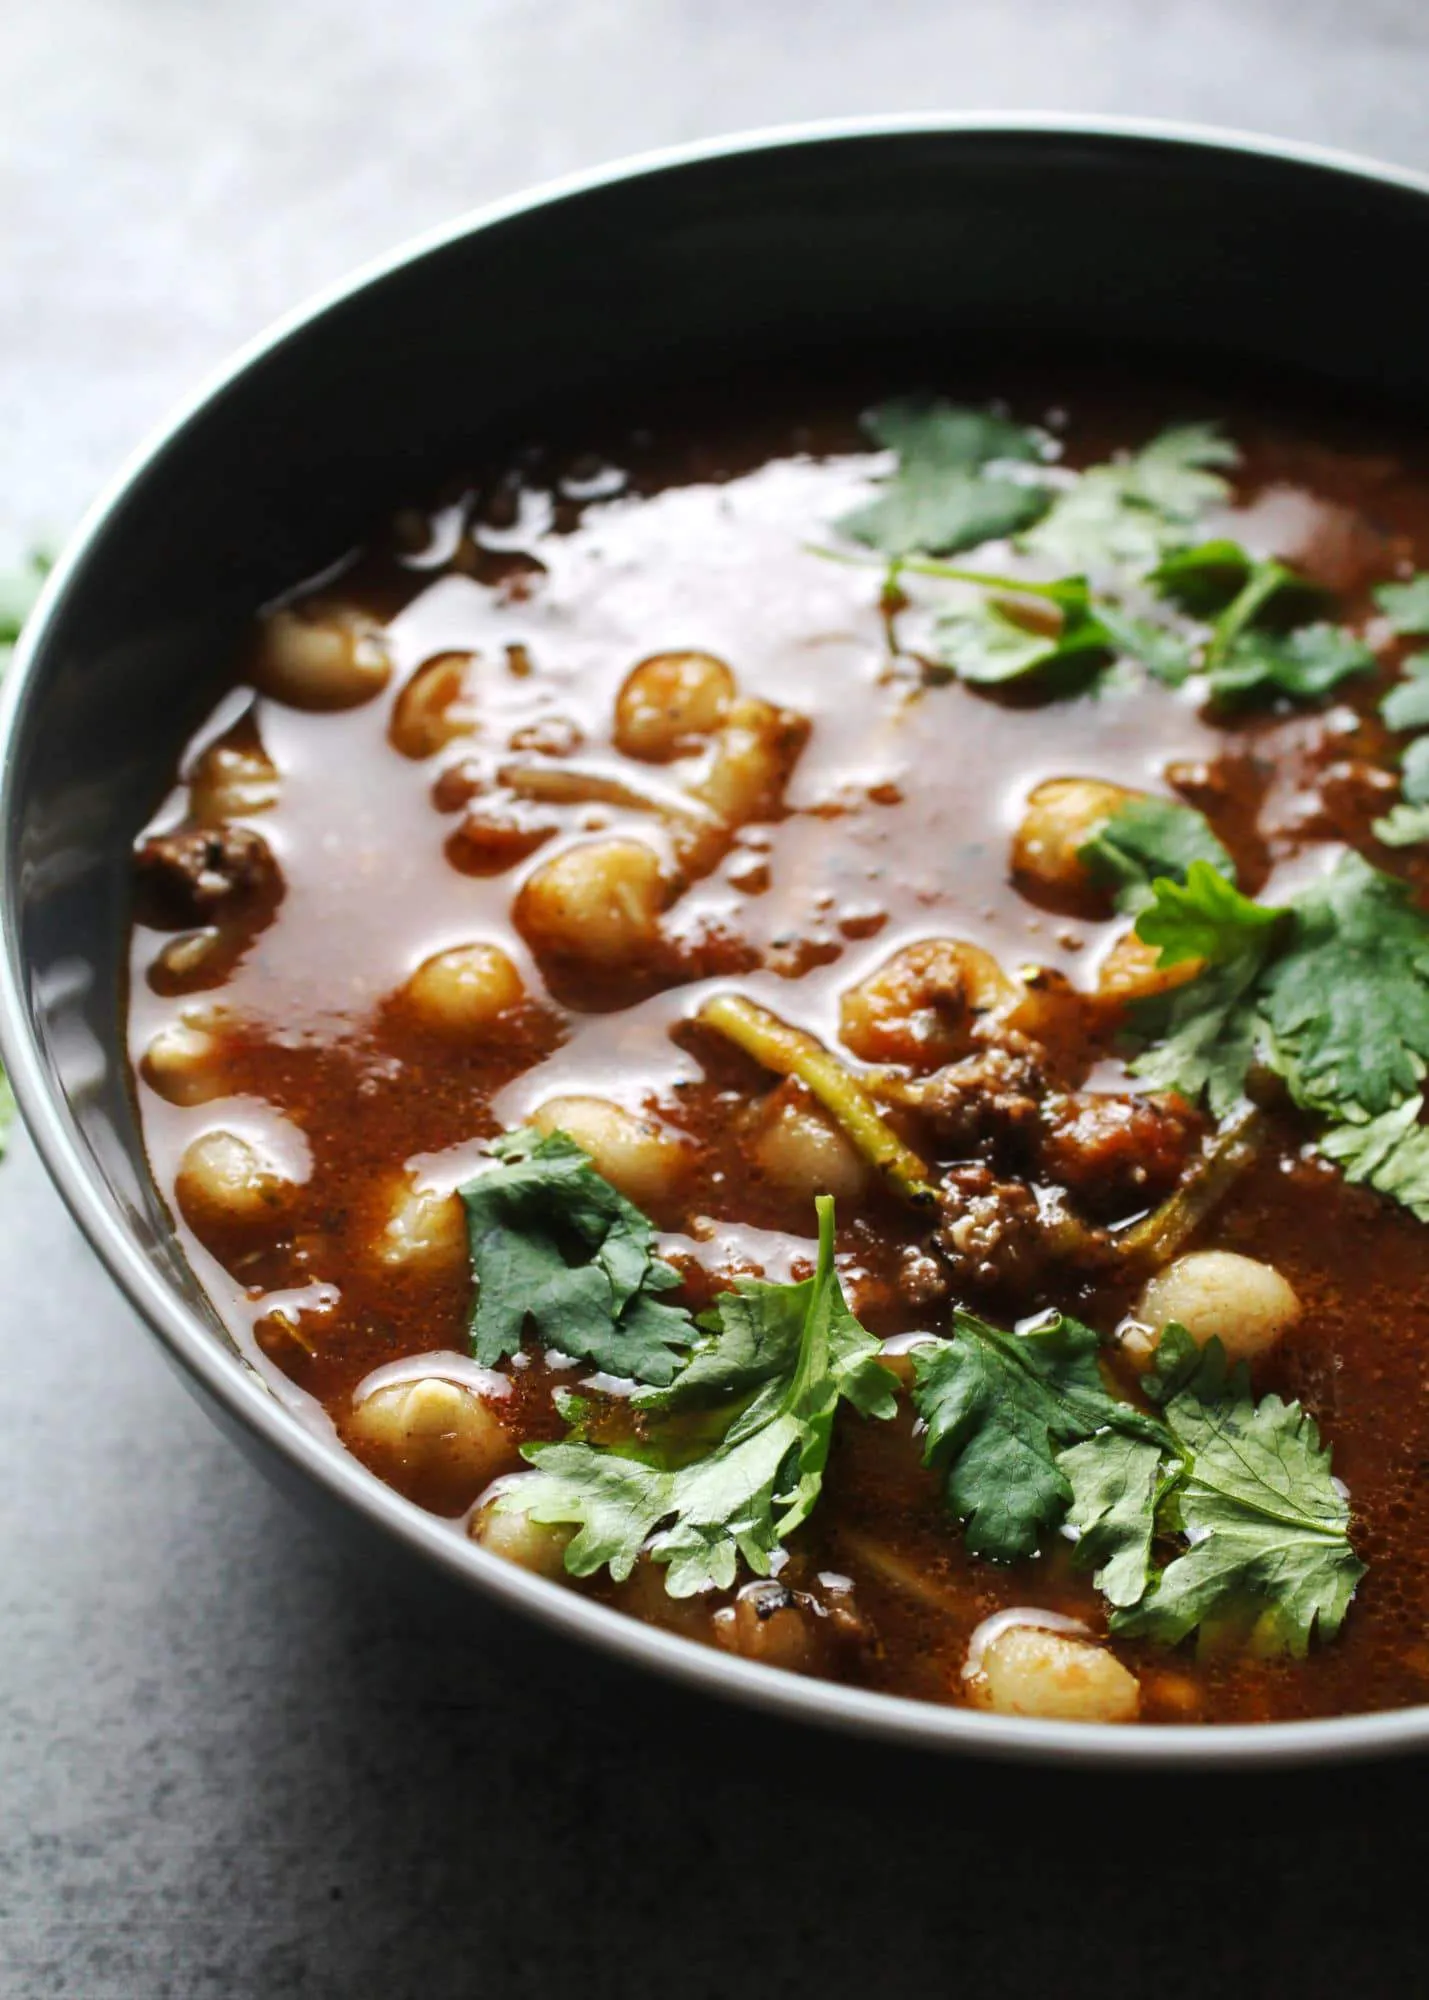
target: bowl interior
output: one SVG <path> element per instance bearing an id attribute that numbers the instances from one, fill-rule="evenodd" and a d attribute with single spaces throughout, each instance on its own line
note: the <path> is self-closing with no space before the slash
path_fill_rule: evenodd
<path id="1" fill-rule="evenodd" d="M 898 345 L 953 376 L 959 350 L 1003 338 L 1052 350 L 1069 340 L 1107 360 L 1146 347 L 1317 377 L 1327 397 L 1392 399 L 1408 413 L 1429 404 L 1429 199 L 1412 183 L 1271 151 L 1149 134 L 1040 127 L 985 129 L 875 129 L 707 150 L 510 209 L 392 264 L 250 355 L 139 463 L 70 549 L 6 689 L 4 849 L 6 1054 L 50 1164 L 88 1233 L 151 1317 L 186 1326 L 191 1344 L 226 1338 L 170 1233 L 146 1169 L 126 1077 L 120 1017 L 131 839 L 169 783 L 178 748 L 228 670 L 238 626 L 256 604 L 323 566 L 426 480 L 564 404 L 599 409 L 651 374 L 715 381 L 762 352 L 808 360 Z M 966 1744 L 970 1720 L 931 1710 L 909 1733 Z M 206 1375 L 222 1402 L 247 1370 L 230 1351 Z M 813 1712 L 844 1691 L 805 1687 L 787 1702 Z M 296 1428 L 289 1458 L 321 1450 Z M 159 1275 L 166 1313 L 145 1288 Z"/>

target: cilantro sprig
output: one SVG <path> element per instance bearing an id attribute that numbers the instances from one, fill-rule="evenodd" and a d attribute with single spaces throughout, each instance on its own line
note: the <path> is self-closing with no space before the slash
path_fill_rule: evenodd
<path id="1" fill-rule="evenodd" d="M 899 569 L 978 585 L 989 594 L 969 604 L 942 612 L 937 622 L 941 664 L 955 677 L 974 685 L 995 685 L 1036 676 L 1046 689 L 1066 690 L 1087 685 L 1114 657 L 1131 660 L 1168 685 L 1178 685 L 1191 671 L 1191 659 L 1174 634 L 1108 598 L 1094 598 L 1084 576 L 1069 576 L 1045 583 L 955 569 L 951 566 L 909 559 Z"/>
<path id="2" fill-rule="evenodd" d="M 1108 1621 L 1114 1636 L 1150 1638 L 1173 1646 L 1198 1628 L 1206 1640 L 1247 1633 L 1256 1652 L 1304 1657 L 1313 1636 L 1330 1640 L 1341 1627 L 1365 1567 L 1349 1540 L 1350 1505 L 1331 1475 L 1331 1458 L 1314 1421 L 1299 1404 L 1270 1394 L 1255 1402 L 1244 1363 L 1230 1370 L 1218 1339 L 1199 1350 L 1184 1329 L 1171 1325 L 1162 1336 L 1149 1389 L 1166 1397 L 1161 1414 L 1176 1461 L 1137 1520 L 1152 1519 L 1154 1537 L 1184 1544 L 1134 1601 L 1121 1601 Z"/>
<path id="3" fill-rule="evenodd" d="M 1045 454 L 1038 433 L 990 414 L 941 401 L 902 399 L 879 406 L 864 421 L 873 440 L 897 453 L 897 465 L 873 499 L 844 517 L 838 524 L 843 533 L 896 559 L 918 550 L 932 555 L 949 554 L 1010 534 L 1031 524 L 1046 510 L 1050 494 L 1036 477 L 1008 477 L 1011 466 L 1039 466 Z"/>
<path id="4" fill-rule="evenodd" d="M 1166 429 L 1140 450 L 1089 468 L 1058 498 L 1043 520 L 1022 538 L 1028 552 L 1049 558 L 1071 571 L 1095 573 L 1120 570 L 1143 574 L 1154 566 L 1168 548 L 1184 541 L 1197 522 L 1210 510 L 1227 502 L 1231 490 L 1222 472 L 1238 463 L 1239 452 L 1212 424 L 1187 424 Z"/>
<path id="5" fill-rule="evenodd" d="M 1323 876 L 1272 905 L 1248 897 L 1236 886 L 1234 865 L 1203 816 L 1181 802 L 1138 796 L 1122 801 L 1079 851 L 1091 876 L 1112 889 L 1118 908 L 1136 917 L 1135 934 L 1157 950 L 1160 967 L 1197 967 L 1189 982 L 1129 1009 L 1129 1033 L 1139 1047 L 1131 1069 L 1151 1089 L 1176 1091 L 1223 1118 L 1244 1098 L 1251 1071 L 1259 1066 L 1281 1077 L 1295 1103 L 1325 1120 L 1320 1149 L 1347 1173 L 1429 1220 L 1429 1128 L 1420 1124 L 1421 1083 L 1429 1067 L 1429 923 L 1403 884 L 1349 851 Z"/>
<path id="6" fill-rule="evenodd" d="M 646 1409 L 727 1402 L 733 1418 L 712 1448 L 689 1460 L 678 1432 L 665 1450 L 658 1429 L 641 1437 L 638 1454 L 570 1439 L 522 1448 L 534 1470 L 512 1483 L 495 1504 L 544 1524 L 578 1527 L 564 1555 L 568 1571 L 582 1577 L 606 1568 L 617 1581 L 628 1576 L 643 1551 L 666 1568 L 666 1590 L 676 1598 L 733 1584 L 741 1560 L 758 1576 L 769 1575 L 778 1546 L 808 1517 L 820 1497 L 836 1409 L 843 1400 L 867 1416 L 886 1418 L 895 1414 L 895 1380 L 877 1360 L 879 1344 L 850 1313 L 834 1270 L 834 1202 L 825 1196 L 817 1201 L 819 1248 L 814 1276 L 792 1285 L 746 1284 L 720 1301 L 688 1368 L 689 1379 L 641 1401 Z"/>
<path id="7" fill-rule="evenodd" d="M 1065 1532 L 1111 1606 L 1111 1633 L 1175 1644 L 1197 1629 L 1208 1637 L 1248 1631 L 1258 1651 L 1303 1656 L 1315 1634 L 1327 1640 L 1339 1629 L 1364 1569 L 1349 1541 L 1349 1511 L 1313 1421 L 1296 1402 L 1252 1397 L 1245 1367 L 1229 1370 L 1219 1340 L 1199 1349 L 1181 1327 L 1166 1327 L 1144 1387 L 1156 1415 L 1106 1393 L 1097 1362 L 1098 1338 L 1091 1330 L 1059 1314 L 1013 1334 L 958 1312 L 949 1338 L 915 1350 L 914 1404 L 927 1427 L 927 1461 L 944 1471 L 946 1498 L 973 1554 L 999 1562 L 1024 1558 Z"/>
<path id="8" fill-rule="evenodd" d="M 891 558 L 884 599 L 891 604 L 905 572 L 975 586 L 984 594 L 950 605 L 937 619 L 937 656 L 930 669 L 981 687 L 1030 682 L 1046 697 L 1081 692 L 1115 662 L 1128 662 L 1173 688 L 1199 674 L 1211 704 L 1226 709 L 1264 701 L 1314 702 L 1375 665 L 1374 652 L 1357 634 L 1313 616 L 1323 596 L 1278 559 L 1254 557 L 1231 539 L 1203 539 L 1206 518 L 1231 498 L 1224 471 L 1238 462 L 1236 448 L 1211 425 L 1183 425 L 1164 431 L 1141 450 L 1073 474 L 1035 472 L 1045 448 L 1038 434 L 999 417 L 941 402 L 902 401 L 883 405 L 866 420 L 874 438 L 897 451 L 897 467 L 872 501 L 839 521 L 842 532 Z M 944 565 L 936 559 L 1011 536 L 1019 554 L 1063 567 L 1052 579 L 988 574 Z"/>
<path id="9" fill-rule="evenodd" d="M 1403 663 L 1405 677 L 1387 692 L 1380 702 L 1380 714 L 1388 729 L 1411 736 L 1400 758 L 1400 802 L 1374 823 L 1372 831 L 1383 844 L 1393 847 L 1415 846 L 1429 840 L 1429 649 L 1410 653 Z M 1429 572 L 1421 572 L 1405 583 L 1380 585 L 1374 597 L 1397 636 L 1429 636 Z"/>
<path id="10" fill-rule="evenodd" d="M 1374 669 L 1375 654 L 1361 639 L 1332 623 L 1304 621 L 1323 596 L 1287 565 L 1275 558 L 1252 558 L 1238 543 L 1220 538 L 1174 552 L 1163 559 L 1148 579 L 1156 590 L 1195 615 L 1209 616 L 1212 620 L 1197 663 L 1213 703 L 1226 709 L 1277 697 L 1301 701 L 1320 699 L 1347 678 Z"/>
<path id="11" fill-rule="evenodd" d="M 1160 878 L 1136 922 L 1137 935 L 1158 948 L 1164 966 L 1200 959 L 1206 968 L 1184 986 L 1132 1008 L 1129 1028 L 1142 1047 L 1130 1068 L 1151 1088 L 1176 1090 L 1223 1117 L 1244 1094 L 1251 1069 L 1259 1066 L 1282 1078 L 1296 1104 L 1327 1121 L 1321 1150 L 1428 1221 L 1424 1165 L 1426 1143 L 1414 1103 L 1429 1064 L 1429 923 L 1403 884 L 1347 851 L 1326 874 L 1272 907 L 1245 897 L 1205 862 L 1192 862 L 1184 885 Z"/>
<path id="12" fill-rule="evenodd" d="M 1429 572 L 1419 572 L 1406 581 L 1386 583 L 1374 591 L 1375 602 L 1386 617 L 1397 636 L 1429 636 Z"/>
<path id="13" fill-rule="evenodd" d="M 1233 884 L 1235 876 L 1233 860 L 1202 814 L 1180 801 L 1132 794 L 1119 805 L 1078 851 L 1078 857 L 1096 882 L 1113 892 L 1117 909 L 1132 915 L 1156 900 L 1152 884 L 1159 879 L 1184 884 L 1193 864 L 1206 864 Z"/>

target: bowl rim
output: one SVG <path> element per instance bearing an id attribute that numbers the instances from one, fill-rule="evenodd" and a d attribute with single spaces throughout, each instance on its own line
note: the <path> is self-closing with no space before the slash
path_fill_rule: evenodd
<path id="1" fill-rule="evenodd" d="M 1429 1706 L 1278 1723 L 1116 1726 L 996 1716 L 770 1669 L 697 1645 L 531 1574 L 488 1552 L 396 1492 L 279 1402 L 248 1364 L 230 1353 L 150 1262 L 111 1204 L 72 1121 L 67 1098 L 48 1069 L 31 1012 L 11 889 L 18 876 L 19 836 L 13 797 L 16 741 L 43 692 L 39 669 L 49 627 L 92 547 L 129 491 L 199 414 L 264 357 L 323 314 L 408 266 L 472 234 L 593 191 L 705 163 L 838 141 L 910 137 L 988 139 L 1078 137 L 1117 146 L 1152 141 L 1189 154 L 1221 152 L 1429 196 L 1429 175 L 1335 148 L 1193 122 L 1071 113 L 990 111 L 856 116 L 768 126 L 652 149 L 549 180 L 460 214 L 371 259 L 287 311 L 212 371 L 121 464 L 68 538 L 24 629 L 0 690 L 0 1047 L 21 1113 L 51 1180 L 109 1275 L 185 1377 L 289 1468 L 443 1573 L 558 1633 L 690 1688 L 798 1721 L 910 1747 L 1044 1764 L 1122 1768 L 1257 1768 L 1409 1752 L 1429 1747 Z"/>

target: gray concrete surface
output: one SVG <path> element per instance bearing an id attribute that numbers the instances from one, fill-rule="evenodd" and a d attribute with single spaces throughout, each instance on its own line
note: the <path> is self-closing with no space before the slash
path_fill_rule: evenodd
<path id="1" fill-rule="evenodd" d="M 688 1996 L 1138 1990 L 1304 1995 L 1422 1989 L 1423 1766 L 1220 1785 L 1105 1782 L 923 1762 L 744 1723 L 546 1650 L 459 1602 L 417 1593 L 327 1542 L 269 1492 L 194 1410 L 109 1290 L 21 1139 L 0 1179 L 0 1995 L 139 2000 L 335 1995 L 628 1996 L 666 1987 Z M 1429 3 L 1419 0 L 496 0 L 9 0 L 0 7 L 0 556 L 67 522 L 164 409 L 273 314 L 404 234 L 520 184 L 641 147 L 760 122 L 868 109 L 1019 106 L 1171 114 L 1310 137 L 1429 168 Z"/>

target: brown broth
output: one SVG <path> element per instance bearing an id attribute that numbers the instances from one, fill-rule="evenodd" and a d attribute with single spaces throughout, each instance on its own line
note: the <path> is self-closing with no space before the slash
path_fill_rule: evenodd
<path id="1" fill-rule="evenodd" d="M 205 968 L 167 977 L 154 963 L 173 933 L 135 924 L 128 1031 L 145 1138 L 157 1184 L 171 1199 L 184 1147 L 216 1125 L 272 1143 L 303 1180 L 294 1206 L 269 1228 L 194 1227 L 172 1199 L 178 1236 L 243 1351 L 293 1408 L 344 1438 L 354 1390 L 376 1368 L 465 1350 L 466 1276 L 385 1268 L 371 1253 L 392 1189 L 409 1172 L 445 1191 L 469 1176 L 485 1141 L 555 1094 L 592 1091 L 681 1127 L 699 1147 L 694 1177 L 653 1214 L 700 1300 L 736 1271 L 802 1275 L 812 1264 L 810 1211 L 752 1172 L 739 1112 L 773 1081 L 688 1024 L 703 994 L 732 986 L 835 1045 L 839 995 L 903 943 L 938 934 L 974 940 L 1008 967 L 1051 966 L 1085 989 L 1123 923 L 1038 908 L 1009 885 L 1008 842 L 1027 791 L 1045 776 L 1085 774 L 1183 795 L 1207 812 L 1254 892 L 1314 865 L 1316 845 L 1346 840 L 1425 887 L 1415 862 L 1374 846 L 1368 825 L 1394 792 L 1370 680 L 1314 710 L 1218 724 L 1150 681 L 1036 708 L 925 681 L 915 612 L 889 626 L 875 572 L 825 561 L 807 548 L 865 488 L 870 462 L 849 399 L 779 427 L 703 412 L 624 439 L 598 462 L 536 454 L 385 535 L 322 585 L 386 621 L 395 670 L 381 697 L 338 713 L 301 710 L 252 691 L 246 669 L 185 760 L 247 713 L 281 778 L 278 803 L 251 820 L 279 862 L 285 893 Z M 1429 1695 L 1429 1527 L 1418 1499 L 1429 1452 L 1429 1239 L 1422 1226 L 1308 1156 L 1305 1131 L 1281 1113 L 1273 1147 L 1197 1238 L 1275 1262 L 1305 1302 L 1305 1318 L 1256 1386 L 1301 1396 L 1322 1425 L 1353 1499 L 1355 1544 L 1371 1566 L 1341 1636 L 1302 1663 L 1117 1648 L 1143 1679 L 1143 1714 L 1151 1720 L 1255 1720 L 1397 1706 Z M 510 923 L 517 886 L 560 847 L 598 828 L 662 844 L 648 815 L 617 804 L 521 808 L 524 829 L 552 828 L 544 844 L 503 872 L 477 874 L 453 834 L 512 762 L 568 764 L 668 789 L 697 767 L 631 765 L 611 744 L 613 699 L 635 661 L 685 647 L 727 660 L 741 689 L 806 717 L 811 726 L 778 815 L 749 826 L 668 916 L 675 954 L 658 975 L 623 987 L 540 964 Z M 844 1414 L 817 1514 L 793 1541 L 789 1578 L 851 1577 L 866 1626 L 825 1670 L 890 1690 L 957 1702 L 968 1637 L 989 1613 L 1019 1605 L 1069 1612 L 1101 1630 L 1099 1601 L 1064 1549 L 1008 1570 L 968 1558 L 903 1416 L 881 1426 Z M 1429 473 L 1418 445 L 1197 398 L 1122 394 L 1089 382 L 1066 430 L 1068 464 L 1093 462 L 1183 415 L 1221 414 L 1243 451 L 1234 507 L 1210 527 L 1291 560 L 1339 594 L 1337 616 L 1363 621 L 1370 587 L 1406 562 L 1429 563 Z M 460 1045 L 419 1025 L 393 996 L 431 952 L 481 939 L 502 944 L 521 972 L 531 1001 L 495 1042 Z M 919 1308 L 898 1291 L 899 1257 L 927 1231 L 882 1194 L 840 1211 L 839 1268 L 856 1310 L 880 1337 L 941 1324 L 946 1307 Z M 478 654 L 478 733 L 419 761 L 398 754 L 387 735 L 394 699 L 420 664 L 450 650 Z M 180 1106 L 150 1087 L 139 1065 L 155 1034 L 205 997 L 222 1001 L 222 1096 Z M 412 1469 L 363 1447 L 374 1469 L 458 1526 L 479 1492 L 454 1461 Z M 549 1390 L 581 1377 L 532 1358 L 503 1407 L 512 1443 L 561 1434 Z M 1128 1303 L 1124 1290 L 1055 1276 L 1005 1310 L 1060 1303 L 1109 1332 Z M 582 1586 L 708 1640 L 711 1604 L 675 1607 L 645 1580 Z M 161 831 L 184 820 L 182 781 L 152 822 Z M 1041 417 L 1048 399 L 1018 391 L 1017 415 Z M 1104 1058 L 1094 1081 L 1116 1089 L 1120 1066 Z"/>

